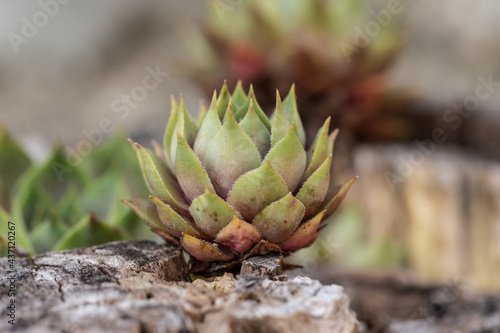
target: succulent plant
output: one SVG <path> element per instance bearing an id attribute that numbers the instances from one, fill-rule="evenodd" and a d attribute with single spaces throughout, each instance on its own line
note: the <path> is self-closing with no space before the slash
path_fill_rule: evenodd
<path id="1" fill-rule="evenodd" d="M 169 242 L 178 244 L 194 257 L 193 261 L 197 270 L 215 270 L 210 262 L 223 262 L 227 266 L 249 256 L 275 251 L 287 254 L 309 245 L 313 242 L 322 228 L 322 224 L 337 208 L 356 178 L 349 179 L 332 195 L 328 196 L 333 146 L 338 131 L 329 134 L 330 119 L 326 120 L 309 149 L 305 150 L 305 134 L 296 104 L 294 86 L 283 101 L 277 91 L 275 112 L 269 120 L 257 102 L 252 86 L 246 95 L 240 81 L 231 95 L 225 82 L 219 95 L 215 91 L 209 108 L 202 107 L 197 122 L 186 111 L 182 95 L 178 104 L 172 96 L 172 108 L 164 139 L 164 150 L 157 145 L 153 151 L 131 141 L 140 163 L 144 178 L 152 194 L 149 201 L 140 199 L 122 200 L 135 211 L 154 232 Z"/>
<path id="2" fill-rule="evenodd" d="M 131 194 L 146 194 L 146 188 L 142 182 L 136 182 L 141 172 L 135 156 L 126 143 L 123 135 L 116 135 L 95 149 L 76 166 L 70 164 L 61 146 L 55 145 L 49 158 L 40 164 L 33 164 L 15 140 L 5 131 L 0 131 L 0 184 L 4 184 L 0 209 L 0 219 L 6 226 L 7 220 L 16 224 L 16 245 L 18 254 L 31 254 L 95 245 L 114 240 L 147 238 L 150 233 L 133 211 L 122 205 L 118 199 Z M 6 245 L 7 228 L 0 228 L 0 257 L 6 254 Z"/>
<path id="3" fill-rule="evenodd" d="M 185 70 L 209 94 L 214 84 L 225 78 L 231 85 L 241 78 L 246 85 L 251 82 L 255 84 L 261 105 L 265 111 L 274 107 L 273 89 L 286 89 L 295 81 L 300 97 L 299 110 L 310 110 L 302 115 L 306 129 L 319 127 L 319 121 L 332 115 L 332 122 L 354 137 L 364 138 L 381 136 L 390 137 L 405 135 L 397 130 L 402 120 L 397 110 L 392 111 L 390 117 L 385 107 L 388 88 L 384 71 L 394 60 L 402 43 L 402 36 L 395 27 L 397 19 L 393 14 L 375 37 L 369 37 L 363 30 L 371 24 L 379 24 L 363 0 L 315 0 L 311 1 L 291 0 L 254 0 L 222 5 L 223 1 L 215 1 L 209 6 L 204 26 L 197 29 L 184 29 L 190 38 L 183 38 L 191 60 Z"/>

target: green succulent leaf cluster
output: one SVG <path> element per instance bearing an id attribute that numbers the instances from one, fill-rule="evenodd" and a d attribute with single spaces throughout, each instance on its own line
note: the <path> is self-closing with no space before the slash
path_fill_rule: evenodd
<path id="1" fill-rule="evenodd" d="M 352 75 L 369 74 L 377 71 L 392 59 L 401 46 L 401 33 L 395 28 L 399 18 L 385 9 L 386 14 L 379 18 L 371 13 L 366 3 L 361 0 L 316 0 L 312 1 L 292 0 L 254 0 L 241 2 L 231 6 L 222 2 L 215 2 L 208 7 L 206 25 L 200 30 L 186 29 L 189 38 L 183 38 L 187 50 L 195 57 L 196 71 L 192 72 L 198 77 L 200 72 L 218 77 L 217 72 L 223 77 L 230 78 L 248 75 L 249 80 L 265 77 L 278 82 L 302 78 L 304 86 L 322 87 L 328 77 L 344 77 L 348 72 Z M 374 25 L 378 26 L 378 31 L 373 38 L 372 31 L 364 31 Z"/>
<path id="2" fill-rule="evenodd" d="M 49 158 L 41 164 L 32 163 L 27 155 L 6 131 L 0 131 L 0 178 L 2 203 L 0 207 L 0 220 L 4 227 L 0 227 L 0 256 L 6 255 L 7 221 L 13 221 L 16 226 L 16 246 L 18 253 L 31 254 L 95 245 L 110 241 L 134 238 L 145 238 L 150 234 L 135 213 L 120 203 L 118 199 L 129 195 L 147 193 L 144 184 L 136 181 L 141 172 L 135 156 L 126 143 L 123 135 L 116 135 L 96 148 L 77 165 L 72 165 L 60 145 L 55 145 Z"/>
<path id="3" fill-rule="evenodd" d="M 283 101 L 277 91 L 276 107 L 270 120 L 257 103 L 252 86 L 247 94 L 239 81 L 231 95 L 225 82 L 219 94 L 214 92 L 209 108 L 202 107 L 197 120 L 192 119 L 185 107 L 182 95 L 179 103 L 172 97 L 172 108 L 164 139 L 164 150 L 157 146 L 153 152 L 139 144 L 131 142 L 139 160 L 145 181 L 152 193 L 150 201 L 140 199 L 124 200 L 144 221 L 153 231 L 166 240 L 180 245 L 200 262 L 233 261 L 252 255 L 272 251 L 279 251 L 286 254 L 309 245 L 316 239 L 324 221 L 336 210 L 356 178 L 349 180 L 328 197 L 333 148 L 337 130 L 329 134 L 330 119 L 326 120 L 309 149 L 305 150 L 305 134 L 297 108 L 294 87 Z"/>

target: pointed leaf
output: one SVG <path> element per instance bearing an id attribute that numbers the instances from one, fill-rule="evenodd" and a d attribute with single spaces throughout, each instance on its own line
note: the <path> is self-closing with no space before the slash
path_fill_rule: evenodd
<path id="1" fill-rule="evenodd" d="M 316 171 L 308 178 L 296 196 L 297 199 L 303 203 L 306 209 L 305 212 L 305 219 L 317 211 L 317 210 L 322 204 L 327 194 L 330 181 L 330 171 L 332 156 L 330 155 Z"/>
<path id="2" fill-rule="evenodd" d="M 239 80 L 238 81 L 231 97 L 232 100 L 236 108 L 241 108 L 247 101 L 247 97 L 242 86 L 242 82 L 243 81 Z"/>
<path id="3" fill-rule="evenodd" d="M 176 162 L 175 166 L 176 168 L 176 173 L 178 181 L 186 197 L 191 201 L 204 193 L 206 189 L 215 192 L 207 173 L 203 167 L 200 161 L 192 150 L 180 134 L 178 134 L 178 142 Z"/>
<path id="4" fill-rule="evenodd" d="M 220 261 L 227 261 L 235 257 L 234 253 L 228 249 L 220 247 L 216 244 L 204 241 L 192 236 L 187 234 L 183 234 L 181 240 L 181 244 L 184 249 L 194 257 L 199 260 L 203 262 Z"/>
<path id="5" fill-rule="evenodd" d="M 214 238 L 220 230 L 230 223 L 234 216 L 242 217 L 237 211 L 217 195 L 207 190 L 204 194 L 194 199 L 190 207 L 190 212 L 195 221 L 197 226 L 204 232 Z"/>
<path id="6" fill-rule="evenodd" d="M 121 201 L 131 208 L 144 222 L 149 228 L 165 232 L 167 232 L 167 230 L 162 223 L 158 214 L 156 206 L 152 203 L 144 200 L 138 199 L 132 199 L 128 200 L 122 199 Z"/>
<path id="7" fill-rule="evenodd" d="M 227 198 L 227 194 L 232 187 L 235 181 L 243 174 L 250 170 L 257 168 L 261 162 L 260 155 L 256 147 L 244 131 L 237 123 L 231 111 L 232 110 L 228 110 L 228 114 L 222 127 L 212 141 L 209 146 L 206 157 L 205 166 L 214 187 L 216 191 L 223 199 Z"/>
<path id="8" fill-rule="evenodd" d="M 11 217 L 0 205 L 0 221 L 4 221 L 5 225 L 9 226 L 8 225 L 9 220 L 11 222 L 15 221 L 16 228 L 15 232 L 16 240 L 15 248 L 19 253 L 32 254 L 34 253 L 25 224 L 23 220 L 14 216 Z M 2 228 L 0 231 L 0 238 L 3 238 L 5 242 L 5 255 L 7 255 L 8 237 L 8 228 Z M 0 255 L 2 255 L 1 250 Z"/>
<path id="9" fill-rule="evenodd" d="M 240 253 L 243 253 L 247 251 L 260 241 L 261 237 L 257 229 L 252 225 L 240 219 L 235 215 L 231 222 L 218 233 L 215 242 L 227 246 L 232 249 Z"/>
<path id="10" fill-rule="evenodd" d="M 259 231 L 263 239 L 273 243 L 279 244 L 291 236 L 302 220 L 305 211 L 305 207 L 299 200 L 295 199 L 290 192 L 288 195 L 264 208 L 264 210 L 254 219 L 253 224 Z"/>
<path id="11" fill-rule="evenodd" d="M 258 103 L 252 85 L 250 85 L 249 93 L 248 94 L 247 99 L 244 105 L 239 107 L 240 108 L 234 111 L 234 115 L 238 122 L 245 117 L 248 110 L 249 110 L 250 104 L 253 101 L 254 110 L 261 121 L 266 127 L 271 132 L 271 123 L 266 115 Z"/>
<path id="12" fill-rule="evenodd" d="M 283 250 L 294 251 L 309 246 L 317 237 L 319 233 L 318 228 L 321 222 L 324 215 L 325 211 L 322 211 L 315 216 L 310 220 L 302 224 L 293 234 L 293 235 L 282 243 L 281 247 Z"/>
<path id="13" fill-rule="evenodd" d="M 160 219 L 164 227 L 167 229 L 168 233 L 176 237 L 180 238 L 183 233 L 189 234 L 203 239 L 207 239 L 207 237 L 200 232 L 197 228 L 190 223 L 190 222 L 180 215 L 167 204 L 162 201 L 158 198 L 152 196 L 150 197 L 156 205 L 157 211 Z"/>
<path id="14" fill-rule="evenodd" d="M 287 118 L 284 112 L 283 107 L 280 96 L 278 91 L 276 91 L 276 106 L 273 124 L 272 123 L 271 138 L 271 147 L 273 147 L 282 139 L 286 136 L 289 130 L 291 123 Z"/>
<path id="15" fill-rule="evenodd" d="M 282 104 L 284 113 L 289 122 L 295 124 L 295 128 L 300 141 L 303 146 L 305 146 L 306 137 L 301 118 L 297 108 L 295 90 L 295 84 L 293 84 L 286 98 L 284 99 Z"/>
<path id="16" fill-rule="evenodd" d="M 173 137 L 175 133 L 175 130 L 179 116 L 179 107 L 173 95 L 171 95 L 171 110 L 164 137 L 164 154 L 169 164 L 169 165 L 173 167 L 173 164 L 171 160 L 171 149 L 172 145 L 171 144 Z"/>
<path id="17" fill-rule="evenodd" d="M 266 159 L 260 167 L 245 174 L 238 179 L 231 190 L 226 201 L 239 212 L 240 212 L 245 220 L 250 221 L 263 209 L 270 204 L 284 197 L 288 192 L 286 184 L 276 171 L 272 167 L 270 162 Z"/>
<path id="18" fill-rule="evenodd" d="M 221 89 L 220 94 L 218 98 L 216 107 L 217 109 L 218 115 L 220 120 L 224 119 L 226 112 L 228 108 L 231 96 L 230 95 L 227 85 L 226 81 L 225 80 Z"/>
<path id="19" fill-rule="evenodd" d="M 52 219 L 53 220 L 46 220 L 40 223 L 31 231 L 30 235 L 30 239 L 33 247 L 36 253 L 42 253 L 46 252 L 51 251 L 53 247 L 63 236 L 67 230 L 67 228 L 56 220 Z"/>
<path id="20" fill-rule="evenodd" d="M 303 181 L 305 181 L 325 160 L 329 154 L 329 139 L 328 134 L 330 122 L 330 117 L 328 117 L 324 124 L 317 134 L 313 144 L 310 148 L 307 153 L 307 166 L 306 170 L 304 174 Z"/>
<path id="21" fill-rule="evenodd" d="M 306 165 L 306 153 L 298 137 L 293 124 L 292 123 L 285 137 L 272 148 L 266 157 L 270 162 L 275 171 L 281 175 L 287 185 L 288 191 L 293 192 L 297 187 L 304 173 Z"/>
<path id="22" fill-rule="evenodd" d="M 116 228 L 110 226 L 99 220 L 92 214 L 90 214 L 82 219 L 70 229 L 66 233 L 64 237 L 54 246 L 54 251 L 59 251 L 67 249 L 72 249 L 82 247 L 87 247 L 113 241 L 123 240 L 127 238 L 121 231 Z"/>
<path id="23" fill-rule="evenodd" d="M 171 156 L 170 160 L 172 168 L 172 170 L 175 166 L 175 162 L 177 146 L 177 136 L 176 134 L 178 131 L 191 147 L 194 143 L 198 129 L 195 122 L 192 119 L 185 107 L 183 96 L 181 94 L 179 108 L 179 113 L 177 121 L 171 141 L 171 150 L 170 152 Z"/>
<path id="24" fill-rule="evenodd" d="M 334 213 L 341 203 L 347 194 L 348 191 L 353 184 L 358 178 L 357 176 L 350 179 L 341 185 L 339 191 L 334 195 L 332 199 L 327 201 L 327 202 L 322 208 L 322 210 L 326 210 L 325 217 L 325 219 L 329 217 Z"/>
<path id="25" fill-rule="evenodd" d="M 201 125 L 193 146 L 193 150 L 203 164 L 205 163 L 206 153 L 211 142 L 222 126 L 216 108 L 216 93 L 214 93 L 211 104 L 207 114 L 202 124 Z"/>
<path id="26" fill-rule="evenodd" d="M 258 116 L 262 122 L 269 129 L 267 130 L 271 130 L 271 124 L 268 118 L 258 103 L 257 99 L 254 92 L 253 87 L 254 86 L 250 85 L 249 93 L 247 99 L 248 99 L 247 103 L 250 104 L 250 100 L 252 100 L 254 105 L 254 108 Z"/>
<path id="27" fill-rule="evenodd" d="M 142 172 L 146 183 L 152 194 L 173 207 L 181 211 L 187 211 L 188 205 L 180 188 L 173 178 L 169 175 L 169 171 L 166 166 L 155 154 L 142 146 L 130 140 L 130 141 L 136 152 L 140 163 Z"/>
<path id="28" fill-rule="evenodd" d="M 0 128 L 0 205 L 6 203 L 10 200 L 11 192 L 15 183 L 24 171 L 28 169 L 31 164 L 31 161 L 27 155 L 17 143 L 4 129 Z"/>
<path id="29" fill-rule="evenodd" d="M 244 130 L 255 145 L 259 151 L 261 157 L 262 159 L 266 155 L 270 148 L 270 133 L 266 126 L 262 122 L 258 116 L 254 108 L 254 104 L 252 100 L 248 111 L 243 119 L 239 124 L 243 130 Z"/>

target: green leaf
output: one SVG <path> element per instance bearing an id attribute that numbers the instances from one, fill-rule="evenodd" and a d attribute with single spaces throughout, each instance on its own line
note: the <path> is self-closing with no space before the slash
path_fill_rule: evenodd
<path id="1" fill-rule="evenodd" d="M 304 174 L 303 181 L 305 181 L 325 160 L 330 154 L 329 150 L 330 142 L 328 134 L 330 122 L 330 117 L 328 117 L 321 129 L 318 132 L 312 145 L 307 153 L 307 166 L 306 170 Z"/>
<path id="2" fill-rule="evenodd" d="M 0 205 L 7 205 L 10 200 L 11 192 L 15 183 L 24 171 L 25 172 L 30 166 L 32 162 L 27 155 L 19 145 L 12 138 L 5 130 L 0 128 L 0 185 L 1 183 L 0 192 Z"/>
<path id="3" fill-rule="evenodd" d="M 108 173 L 107 174 L 89 183 L 85 190 L 80 195 L 78 199 L 77 199 L 84 213 L 87 214 L 92 211 L 98 217 L 105 220 L 110 214 L 111 209 L 114 203 L 120 199 L 118 193 L 119 186 L 121 179 L 116 174 Z"/>
<path id="4" fill-rule="evenodd" d="M 39 184 L 26 181 L 20 187 L 17 194 L 13 199 L 11 211 L 13 218 L 17 221 L 21 220 L 25 222 L 28 229 L 35 228 L 36 224 L 50 217 L 51 209 L 54 205 L 54 203 L 48 194 L 43 190 Z"/>
<path id="5" fill-rule="evenodd" d="M 266 157 L 270 162 L 274 169 L 284 180 L 287 186 L 289 192 L 294 192 L 303 176 L 306 165 L 306 153 L 296 133 L 294 124 L 292 124 L 285 137 L 282 139 L 271 149 Z"/>
<path id="6" fill-rule="evenodd" d="M 207 190 L 206 190 L 204 194 L 194 199 L 190 207 L 190 212 L 195 221 L 197 226 L 204 232 L 211 237 L 215 237 L 220 230 L 230 223 L 234 216 L 242 217 L 237 211 L 217 195 Z"/>
<path id="7" fill-rule="evenodd" d="M 9 215 L 0 205 L 0 219 L 1 223 L 4 223 L 0 229 L 0 236 L 3 240 L 5 248 L 0 250 L 0 256 L 2 256 L 2 251 L 7 252 L 8 240 L 8 231 L 9 221 L 14 223 L 10 225 L 15 225 L 15 231 L 16 251 L 26 254 L 33 254 L 33 249 L 23 220 Z"/>
<path id="8" fill-rule="evenodd" d="M 239 124 L 246 133 L 257 148 L 262 159 L 266 155 L 270 148 L 271 141 L 270 137 L 270 133 L 266 126 L 262 122 L 255 111 L 254 104 L 253 100 L 251 100 L 249 109 L 242 121 Z"/>
<path id="9" fill-rule="evenodd" d="M 258 167 L 261 163 L 260 154 L 256 147 L 244 131 L 237 123 L 231 111 L 230 109 L 222 127 L 213 139 L 209 146 L 206 157 L 205 166 L 209 176 L 216 191 L 223 199 L 227 198 L 227 195 L 235 182 L 241 175 L 249 171 Z"/>
<path id="10" fill-rule="evenodd" d="M 247 99 L 248 107 L 245 108 L 245 111 L 247 111 L 249 106 L 250 106 L 251 101 L 253 101 L 254 108 L 258 116 L 262 122 L 268 129 L 269 130 L 271 130 L 271 124 L 268 118 L 258 103 L 257 99 L 254 92 L 253 87 L 251 84 L 250 87 Z"/>
<path id="11" fill-rule="evenodd" d="M 118 228 L 123 231 L 126 235 L 127 239 L 139 240 L 150 239 L 152 240 L 156 238 L 151 232 L 151 230 L 134 211 L 130 209 L 120 201 L 116 201 L 111 210 L 111 213 L 107 219 L 109 225 Z"/>
<path id="12" fill-rule="evenodd" d="M 83 218 L 76 224 L 72 228 L 68 230 L 62 239 L 55 245 L 54 250 L 56 251 L 92 246 L 108 242 L 122 240 L 126 239 L 125 234 L 116 228 L 112 227 L 97 219 L 93 214 L 90 214 Z"/>
<path id="13" fill-rule="evenodd" d="M 303 203 L 306 209 L 305 214 L 306 218 L 315 213 L 322 204 L 327 194 L 330 181 L 330 173 L 332 156 L 330 155 L 323 163 L 306 181 L 296 196 L 297 199 Z"/>
<path id="14" fill-rule="evenodd" d="M 179 133 L 177 143 L 178 141 L 176 164 L 176 171 L 177 179 L 186 197 L 191 201 L 195 198 L 203 194 L 207 190 L 215 192 L 207 173 L 198 158 L 190 147 Z"/>
<path id="15" fill-rule="evenodd" d="M 270 162 L 266 159 L 260 167 L 245 174 L 238 179 L 231 190 L 226 201 L 240 213 L 246 221 L 252 221 L 255 216 L 265 207 L 274 202 L 282 198 L 288 193 L 286 184 L 276 171 L 272 167 Z"/>
<path id="16" fill-rule="evenodd" d="M 80 169 L 79 165 L 81 157 L 73 155 L 73 164 L 66 158 L 66 154 L 58 144 L 55 146 L 49 159 L 43 164 L 33 166 L 23 174 L 16 185 L 14 193 L 18 194 L 22 187 L 30 187 L 34 184 L 38 184 L 40 188 L 49 193 L 54 202 L 58 202 L 65 194 L 70 187 L 74 187 L 81 189 L 88 184 L 88 176 Z"/>
<path id="17" fill-rule="evenodd" d="M 193 150 L 203 164 L 205 161 L 206 153 L 210 144 L 215 136 L 219 131 L 222 126 L 216 108 L 216 93 L 214 92 L 211 104 L 207 114 L 202 124 L 201 125 L 193 146 Z"/>
<path id="18" fill-rule="evenodd" d="M 259 231 L 263 239 L 276 244 L 280 244 L 292 235 L 301 222 L 305 212 L 304 205 L 299 200 L 295 199 L 290 192 L 288 195 L 264 208 L 264 210 L 254 219 L 253 224 Z"/>
<path id="19" fill-rule="evenodd" d="M 145 181 L 152 194 L 176 209 L 181 212 L 186 212 L 188 208 L 187 202 L 185 201 L 184 196 L 179 186 L 169 173 L 169 171 L 164 163 L 153 153 L 139 144 L 130 141 L 136 152 L 140 163 Z"/>
<path id="20" fill-rule="evenodd" d="M 326 219 L 332 215 L 336 210 L 339 206 L 347 194 L 350 188 L 358 178 L 357 176 L 348 180 L 341 185 L 339 189 L 336 193 L 331 199 L 327 199 L 326 202 L 321 209 L 322 210 L 326 210 L 325 216 L 325 220 Z"/>
<path id="21" fill-rule="evenodd" d="M 66 226 L 71 226 L 75 224 L 80 220 L 82 216 L 89 213 L 89 211 L 84 209 L 80 200 L 80 194 L 77 188 L 71 187 L 67 191 L 65 196 L 58 202 L 54 210 L 56 213 L 58 219 Z"/>
<path id="22" fill-rule="evenodd" d="M 158 198 L 151 196 L 151 198 L 156 205 L 158 214 L 163 225 L 167 229 L 168 233 L 178 238 L 180 238 L 183 233 L 189 234 L 200 238 L 207 239 L 198 229 L 184 217 L 180 215 L 173 209 L 167 204 L 162 201 Z"/>
<path id="23" fill-rule="evenodd" d="M 228 249 L 220 247 L 216 244 L 205 241 L 189 235 L 187 234 L 183 234 L 181 240 L 181 244 L 184 249 L 193 256 L 197 259 L 203 262 L 220 261 L 226 261 L 231 259 L 235 257 L 235 254 Z"/>
<path id="24" fill-rule="evenodd" d="M 322 211 L 315 216 L 310 220 L 304 223 L 293 233 L 291 237 L 287 239 L 280 245 L 283 250 L 294 251 L 309 246 L 317 237 L 319 233 L 318 228 L 321 222 L 324 215 L 325 211 Z"/>
<path id="25" fill-rule="evenodd" d="M 300 115 L 297 108 L 295 90 L 295 84 L 293 84 L 287 96 L 283 101 L 282 105 L 284 113 L 289 122 L 295 124 L 295 129 L 302 145 L 305 146 L 306 140 L 306 136 L 305 132 Z"/>
<path id="26" fill-rule="evenodd" d="M 54 245 L 61 239 L 68 229 L 56 220 L 54 219 L 52 220 L 48 220 L 42 221 L 31 231 L 30 236 L 31 242 L 36 254 L 37 253 L 42 253 L 46 252 L 51 251 Z"/>
<path id="27" fill-rule="evenodd" d="M 194 143 L 198 129 L 195 122 L 192 119 L 185 107 L 183 96 L 181 95 L 180 99 L 179 112 L 176 125 L 174 131 L 172 135 L 171 142 L 170 155 L 171 153 L 170 161 L 172 169 L 174 171 L 175 164 L 177 145 L 177 132 L 181 134 L 182 136 L 191 147 Z"/>
<path id="28" fill-rule="evenodd" d="M 145 200 L 137 199 L 132 199 L 128 200 L 122 199 L 121 201 L 131 208 L 144 222 L 149 228 L 159 230 L 164 232 L 168 232 L 167 228 L 163 224 L 160 219 L 156 205 L 152 203 Z"/>
<path id="29" fill-rule="evenodd" d="M 280 96 L 278 91 L 276 91 L 276 108 L 275 110 L 271 133 L 271 147 L 273 147 L 281 140 L 286 136 L 289 130 L 291 123 L 287 118 L 284 112 L 283 107 Z"/>
<path id="30" fill-rule="evenodd" d="M 179 106 L 173 95 L 171 97 L 171 110 L 164 137 L 164 144 L 165 156 L 170 166 L 173 168 L 174 165 L 171 159 L 172 153 L 171 154 L 172 146 L 172 140 L 176 129 L 180 111 L 179 110 Z"/>
<path id="31" fill-rule="evenodd" d="M 238 109 L 245 105 L 248 99 L 246 95 L 242 86 L 242 81 L 238 80 L 232 95 L 231 98 L 233 102 L 235 109 Z"/>
<path id="32" fill-rule="evenodd" d="M 221 89 L 220 94 L 218 98 L 216 107 L 217 109 L 218 115 L 220 120 L 224 119 L 230 102 L 231 97 L 228 89 L 226 81 L 225 80 Z"/>

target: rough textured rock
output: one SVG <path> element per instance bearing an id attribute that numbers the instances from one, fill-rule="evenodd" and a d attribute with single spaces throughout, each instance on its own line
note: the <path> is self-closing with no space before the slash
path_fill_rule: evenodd
<path id="1" fill-rule="evenodd" d="M 267 256 L 257 256 L 251 257 L 243 261 L 240 274 L 245 275 L 251 275 L 256 276 L 267 277 L 272 279 L 277 278 L 281 275 L 283 270 L 282 265 L 282 261 L 283 257 L 280 255 L 269 255 Z"/>
<path id="2" fill-rule="evenodd" d="M 417 283 L 412 275 L 407 272 L 330 270 L 311 272 L 296 270 L 290 274 L 306 273 L 310 276 L 318 279 L 325 284 L 341 284 L 351 300 L 351 308 L 356 312 L 357 318 L 365 329 L 360 331 L 364 333 L 451 333 L 493 333 L 500 332 L 500 294 L 482 294 L 469 287 L 457 285 L 452 283 L 437 285 L 424 285 Z"/>
<path id="3" fill-rule="evenodd" d="M 357 322 L 354 314 L 349 308 L 349 299 L 345 294 L 342 287 L 335 285 L 324 286 L 317 281 L 306 277 L 297 277 L 289 281 L 274 281 L 261 277 L 241 276 L 232 293 L 228 295 L 224 302 L 216 302 L 215 310 L 206 314 L 205 320 L 200 327 L 200 332 L 243 333 L 260 332 L 264 333 L 289 332 L 357 332 Z"/>
<path id="4" fill-rule="evenodd" d="M 318 282 L 305 277 L 297 277 L 290 281 L 273 281 L 261 277 L 243 276 L 236 280 L 230 273 L 211 282 L 197 280 L 193 283 L 185 282 L 187 269 L 180 250 L 167 244 L 160 245 L 147 241 L 134 242 L 116 242 L 90 248 L 41 255 L 33 258 L 16 259 L 15 266 L 16 294 L 14 298 L 16 307 L 16 330 L 24 332 L 153 332 L 302 332 L 306 331 L 323 332 L 357 332 L 357 322 L 354 314 L 349 307 L 349 299 L 338 285 L 323 286 Z M 7 259 L 1 258 L 0 266 L 0 304 L 7 305 L 12 297 L 8 296 L 9 282 L 9 264 Z M 15 331 L 2 310 L 1 332 Z"/>

